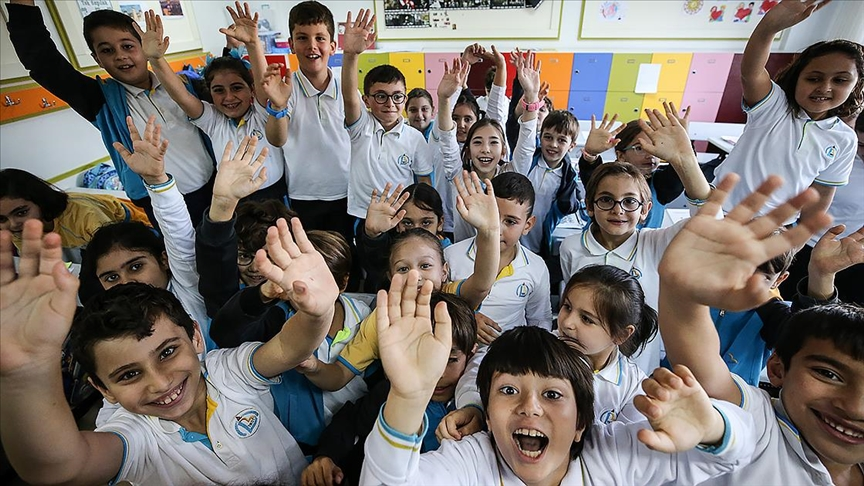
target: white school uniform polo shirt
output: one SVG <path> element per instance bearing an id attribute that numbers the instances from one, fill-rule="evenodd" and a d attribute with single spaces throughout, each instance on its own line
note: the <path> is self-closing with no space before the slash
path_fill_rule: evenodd
<path id="1" fill-rule="evenodd" d="M 543 259 L 528 250 L 520 244 L 513 261 L 500 272 L 489 294 L 481 305 L 479 311 L 493 320 L 501 327 L 502 332 L 520 326 L 530 325 L 544 328 L 548 330 L 552 329 L 552 316 L 550 298 L 549 272 Z M 474 263 L 476 256 L 475 237 L 451 245 L 445 249 L 445 257 L 450 268 L 451 281 L 456 281 L 469 278 L 474 272 Z"/>
<path id="2" fill-rule="evenodd" d="M 847 229 L 838 237 L 845 237 L 864 226 L 864 160 L 856 155 L 847 185 L 838 187 L 827 213 L 832 216 L 834 225 L 845 224 Z M 824 232 L 811 237 L 807 244 L 813 248 Z"/>
<path id="3" fill-rule="evenodd" d="M 283 148 L 287 166 L 286 175 L 290 199 L 309 201 L 334 201 L 348 197 L 349 163 L 351 159 L 351 143 L 344 124 L 344 102 L 338 78 L 328 67 L 330 82 L 324 90 L 319 92 L 300 70 L 292 72 L 293 92 L 288 101 L 287 111 L 290 121 L 287 140 Z"/>
<path id="4" fill-rule="evenodd" d="M 393 184 L 394 189 L 399 183 L 407 186 L 414 183 L 415 176 L 426 176 L 432 174 L 432 161 L 431 150 L 424 137 L 419 131 L 407 125 L 400 116 L 397 126 L 386 132 L 379 121 L 366 110 L 362 108 L 360 118 L 347 128 L 351 141 L 351 160 L 348 199 L 348 213 L 358 218 L 365 219 L 373 188 L 382 191 L 388 182 Z"/>
<path id="5" fill-rule="evenodd" d="M 638 366 L 616 350 L 611 358 L 610 363 L 601 370 L 594 372 L 594 386 L 595 398 L 594 402 L 595 422 L 605 425 L 614 422 L 630 423 L 643 421 L 647 419 L 633 406 L 633 398 L 638 395 L 645 395 L 640 385 L 647 377 Z"/>
<path id="6" fill-rule="evenodd" d="M 213 450 L 200 441 L 186 442 L 181 426 L 173 422 L 131 413 L 120 407 L 97 432 L 111 432 L 120 436 L 124 446 L 123 462 L 113 483 L 123 480 L 138 484 L 299 484 L 300 475 L 307 464 L 296 442 L 273 412 L 274 406 L 269 387 L 279 382 L 279 378 L 269 380 L 261 376 L 252 366 L 252 355 L 262 343 L 245 343 L 238 348 L 214 350 L 206 355 L 202 372 L 206 375 L 208 410 L 207 432 Z"/>
<path id="7" fill-rule="evenodd" d="M 785 92 L 774 82 L 768 96 L 752 107 L 743 107 L 748 117 L 744 131 L 726 160 L 717 168 L 716 175 L 718 180 L 729 173 L 735 173 L 742 177 L 722 206 L 726 213 L 762 184 L 769 175 L 776 174 L 783 178 L 785 184 L 772 194 L 758 214 L 766 214 L 815 182 L 826 186 L 841 186 L 847 184 L 856 150 L 857 140 L 854 130 L 834 116 L 814 122 L 802 111 L 796 116 L 790 113 Z M 786 223 L 794 222 L 795 217 Z"/>
<path id="8" fill-rule="evenodd" d="M 332 340 L 328 335 L 319 346 L 317 356 L 320 360 L 328 364 L 337 362 L 342 350 L 354 337 L 357 333 L 361 323 L 371 312 L 370 308 L 362 301 L 340 294 L 339 299 L 344 309 L 343 327 Z M 357 400 L 368 393 L 367 385 L 362 375 L 356 375 L 345 386 L 337 391 L 323 391 L 324 414 L 325 422 L 329 423 L 335 413 L 347 402 Z"/>
<path id="9" fill-rule="evenodd" d="M 754 421 L 757 442 L 752 461 L 749 465 L 730 474 L 707 481 L 702 485 L 734 485 L 753 484 L 801 485 L 830 485 L 834 484 L 828 471 L 789 419 L 782 404 L 782 390 L 780 399 L 773 399 L 764 391 L 749 385 L 741 378 L 733 374 L 733 378 L 742 395 L 741 407 L 751 415 Z M 858 464 L 859 468 L 864 472 L 864 464 Z M 789 390 L 790 396 L 795 394 L 794 390 Z"/>
<path id="10" fill-rule="evenodd" d="M 611 265 L 629 273 L 637 278 L 643 289 L 646 304 L 656 310 L 658 306 L 659 290 L 659 278 L 658 267 L 667 246 L 689 219 L 685 219 L 670 227 L 658 229 L 643 229 L 635 231 L 627 240 L 614 250 L 608 250 L 597 241 L 591 230 L 594 223 L 589 224 L 580 234 L 572 235 L 564 239 L 559 250 L 563 278 L 566 283 L 574 273 L 585 266 L 594 265 Z M 659 334 L 645 346 L 643 352 L 630 358 L 647 374 L 652 373 L 654 369 L 660 365 L 660 350 L 662 342 Z"/>
<path id="11" fill-rule="evenodd" d="M 122 83 L 126 90 L 126 99 L 133 122 L 139 132 L 143 134 L 149 117 L 155 115 L 157 124 L 162 125 L 162 137 L 170 142 L 170 148 L 165 155 L 165 170 L 175 177 L 177 186 L 182 194 L 188 194 L 204 186 L 210 179 L 214 170 L 214 163 L 206 149 L 201 134 L 189 120 L 182 108 L 173 100 L 153 73 L 150 72 L 152 89 L 148 90 Z M 217 149 L 215 153 L 222 154 Z"/>
<path id="12" fill-rule="evenodd" d="M 281 149 L 270 145 L 265 136 L 265 127 L 269 115 L 266 110 L 254 100 L 250 108 L 241 120 L 237 122 L 215 109 L 211 103 L 202 102 L 203 110 L 200 117 L 190 120 L 210 137 L 214 151 L 218 155 L 217 168 L 221 160 L 221 156 L 229 141 L 233 143 L 232 154 L 236 152 L 243 138 L 247 136 L 254 137 L 257 141 L 255 156 L 257 157 L 266 146 L 269 150 L 263 166 L 267 168 L 267 178 L 262 188 L 268 187 L 280 180 L 284 177 L 284 160 Z"/>

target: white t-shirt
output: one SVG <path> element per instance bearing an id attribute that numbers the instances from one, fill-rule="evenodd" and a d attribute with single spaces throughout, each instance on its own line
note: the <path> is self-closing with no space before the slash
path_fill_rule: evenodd
<path id="1" fill-rule="evenodd" d="M 850 175 L 848 184 L 837 188 L 833 199 L 827 213 L 834 218 L 833 224 L 846 224 L 846 229 L 839 237 L 845 237 L 864 226 L 864 159 L 856 156 Z M 812 236 L 807 245 L 812 247 L 817 243 L 822 234 Z"/>
<path id="2" fill-rule="evenodd" d="M 155 115 L 157 123 L 162 126 L 162 137 L 170 142 L 170 148 L 165 155 L 165 169 L 176 178 L 177 186 L 182 194 L 188 194 L 204 186 L 210 179 L 214 170 L 214 163 L 206 149 L 200 132 L 189 120 L 182 108 L 173 100 L 153 73 L 150 72 L 152 90 L 147 90 L 122 83 L 126 90 L 126 98 L 132 119 L 138 131 L 143 134 L 150 116 Z"/>
<path id="3" fill-rule="evenodd" d="M 498 276 L 489 294 L 477 310 L 495 321 L 501 327 L 502 332 L 519 326 L 530 325 L 544 328 L 548 330 L 552 330 L 552 316 L 550 298 L 550 288 L 548 268 L 542 258 L 531 252 L 520 244 L 514 259 Z M 451 281 L 466 279 L 474 273 L 474 263 L 476 256 L 475 237 L 454 244 L 445 249 L 445 257 L 450 268 Z"/>
<path id="4" fill-rule="evenodd" d="M 298 445 L 273 412 L 274 404 L 268 388 L 280 381 L 263 378 L 254 368 L 251 357 L 262 343 L 245 343 L 238 348 L 216 350 L 207 354 L 202 371 L 206 379 L 208 401 L 215 403 L 207 424 L 207 433 L 213 450 L 201 442 L 185 442 L 178 424 L 151 416 L 133 414 L 120 407 L 97 432 L 112 432 L 121 437 L 124 447 L 123 463 L 113 483 L 123 480 L 138 484 L 299 484 L 300 475 L 307 464 Z"/>
<path id="5" fill-rule="evenodd" d="M 257 141 L 255 156 L 257 157 L 266 146 L 269 150 L 263 165 L 267 170 L 267 178 L 262 188 L 269 187 L 284 177 L 284 159 L 281 148 L 270 145 L 265 136 L 265 126 L 270 114 L 254 100 L 252 104 L 239 123 L 215 109 L 211 103 L 202 102 L 203 110 L 200 117 L 190 120 L 210 137 L 214 152 L 218 154 L 220 159 L 223 152 L 229 141 L 233 143 L 232 154 L 237 151 L 242 139 L 247 136 L 254 137 Z"/>
<path id="6" fill-rule="evenodd" d="M 774 82 L 768 96 L 752 107 L 744 107 L 748 117 L 743 133 L 727 158 L 717 169 L 716 176 L 718 180 L 729 173 L 737 173 L 741 179 L 724 203 L 723 208 L 726 213 L 762 184 L 769 175 L 776 174 L 784 178 L 784 185 L 772 194 L 759 214 L 766 214 L 815 182 L 823 185 L 840 186 L 847 184 L 856 150 L 857 140 L 854 131 L 836 116 L 817 121 L 811 120 L 803 111 L 796 116 L 791 114 L 785 92 Z"/>
<path id="7" fill-rule="evenodd" d="M 751 464 L 728 475 L 706 481 L 704 485 L 776 484 L 781 485 L 832 485 L 833 482 L 828 471 L 799 433 L 796 427 L 788 418 L 782 403 L 782 391 L 780 399 L 773 399 L 764 391 L 749 385 L 740 377 L 732 375 L 742 394 L 741 407 L 751 415 L 755 423 L 756 442 Z M 795 390 L 789 390 L 790 396 L 795 394 Z M 858 465 L 864 472 L 864 464 Z"/>
<path id="8" fill-rule="evenodd" d="M 363 108 L 359 120 L 347 127 L 351 142 L 351 160 L 348 196 L 348 213 L 354 217 L 365 219 L 373 189 L 382 190 L 388 182 L 395 186 L 399 184 L 407 186 L 414 183 L 415 176 L 427 176 L 433 172 L 431 149 L 420 132 L 407 125 L 401 117 L 395 127 L 387 132 L 371 113 Z"/>
<path id="9" fill-rule="evenodd" d="M 344 125 L 344 103 L 337 75 L 330 71 L 330 83 L 320 93 L 300 70 L 293 72 L 293 92 L 287 106 L 290 123 L 287 140 L 283 148 L 287 167 L 286 174 L 290 199 L 332 201 L 347 198 L 351 144 Z"/>

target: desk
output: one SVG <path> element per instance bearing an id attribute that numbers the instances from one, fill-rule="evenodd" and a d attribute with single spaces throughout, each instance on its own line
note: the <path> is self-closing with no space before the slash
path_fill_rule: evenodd
<path id="1" fill-rule="evenodd" d="M 726 139 L 731 137 L 714 137 L 712 136 L 707 139 L 708 142 L 713 145 L 727 153 L 730 153 L 736 144 Z"/>

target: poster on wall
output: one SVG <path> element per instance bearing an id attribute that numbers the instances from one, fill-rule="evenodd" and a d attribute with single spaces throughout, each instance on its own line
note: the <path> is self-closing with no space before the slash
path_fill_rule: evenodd
<path id="1" fill-rule="evenodd" d="M 738 0 L 671 0 L 650 2 L 637 0 L 583 0 L 579 39 L 747 39 L 763 15 L 777 4 L 779 0 L 742 1 Z"/>
<path id="2" fill-rule="evenodd" d="M 108 10 L 112 9 L 111 0 L 77 0 L 77 2 L 82 18 L 85 17 L 91 13 L 100 10 Z"/>
<path id="3" fill-rule="evenodd" d="M 555 39 L 559 37 L 562 0 L 375 0 L 376 28 L 380 40 L 411 39 Z"/>

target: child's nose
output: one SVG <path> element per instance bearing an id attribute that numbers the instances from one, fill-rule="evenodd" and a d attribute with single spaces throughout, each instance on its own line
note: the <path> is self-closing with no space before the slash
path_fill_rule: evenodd
<path id="1" fill-rule="evenodd" d="M 537 396 L 533 393 L 527 392 L 522 394 L 519 403 L 517 412 L 522 415 L 533 416 L 538 416 L 542 415 L 542 408 Z"/>

